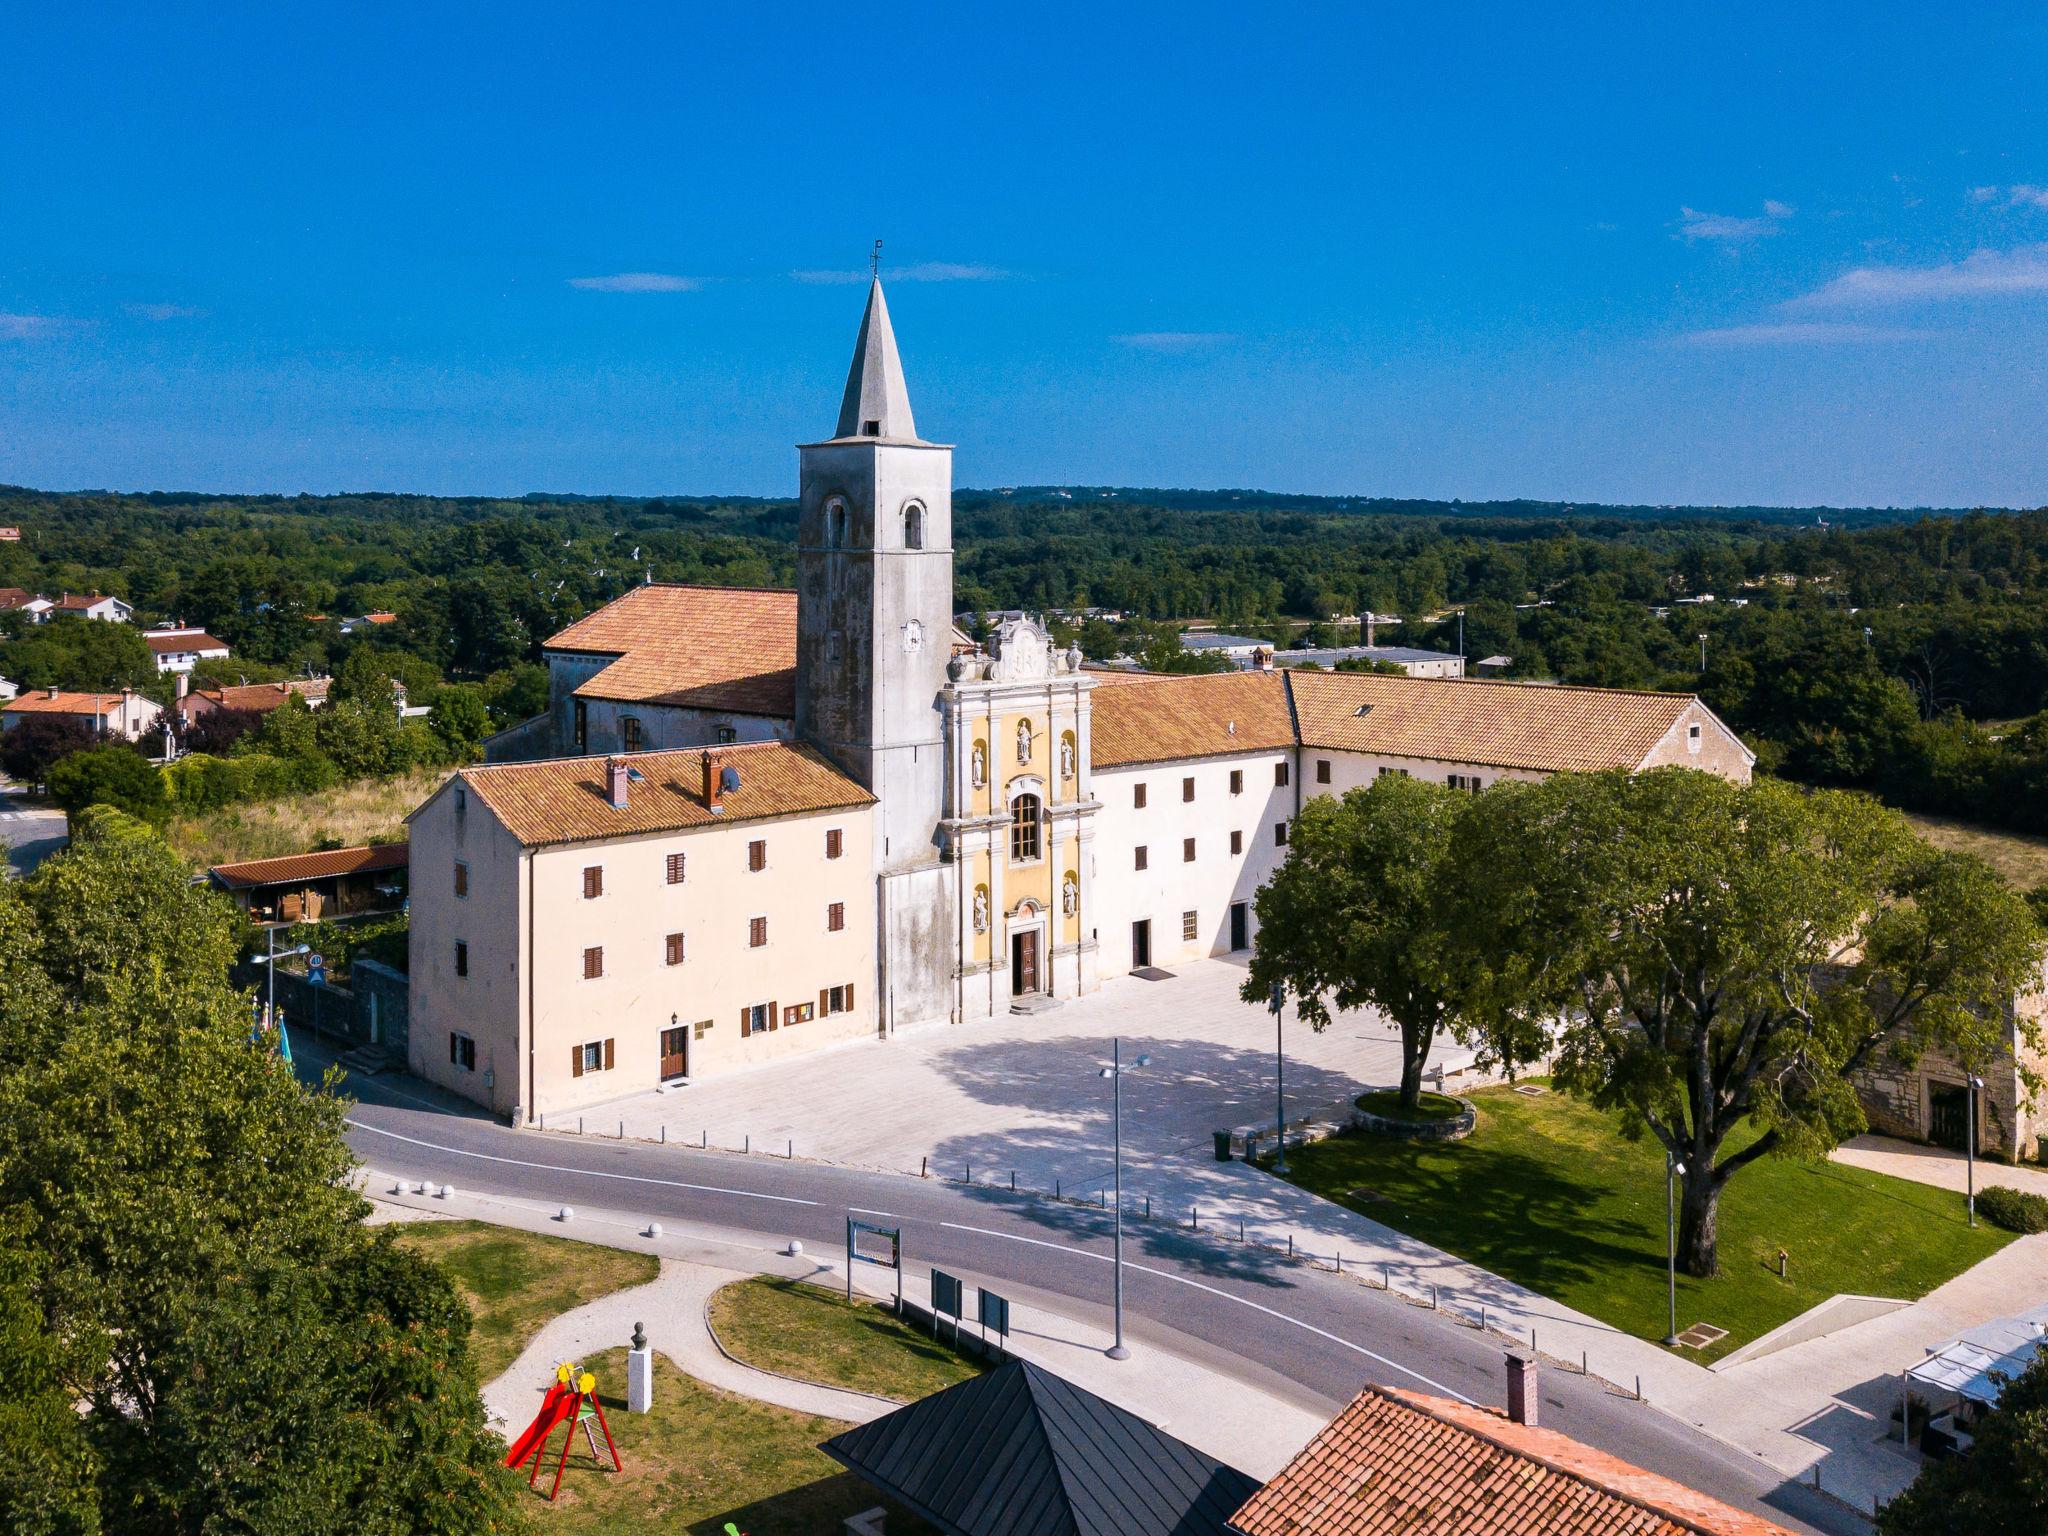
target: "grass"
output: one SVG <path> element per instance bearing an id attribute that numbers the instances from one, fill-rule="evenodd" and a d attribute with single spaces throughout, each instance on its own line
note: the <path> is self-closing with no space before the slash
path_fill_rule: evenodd
<path id="1" fill-rule="evenodd" d="M 891 1536 L 922 1536 L 931 1531 L 816 1448 L 849 1426 L 719 1392 L 681 1373 L 659 1354 L 655 1356 L 654 1409 L 644 1416 L 627 1413 L 624 1406 L 625 1350 L 613 1349 L 585 1362 L 599 1379 L 599 1396 L 624 1466 L 620 1472 L 593 1470 L 586 1449 L 580 1461 L 573 1455 L 554 1506 L 535 1493 L 536 1526 L 545 1531 L 623 1536 L 718 1536 L 729 1521 L 748 1536 L 809 1536 L 838 1531 L 845 1517 L 883 1503 Z M 539 1479 L 543 1493 L 552 1475 L 552 1463 Z"/>
<path id="2" fill-rule="evenodd" d="M 398 1242 L 439 1262 L 452 1275 L 475 1316 L 473 1347 L 480 1382 L 488 1383 L 507 1369 L 542 1326 L 555 1316 L 617 1290 L 649 1282 L 659 1273 L 655 1256 L 498 1227 L 475 1221 L 409 1223 L 398 1233 Z"/>
<path id="3" fill-rule="evenodd" d="M 309 851 L 325 839 L 342 846 L 406 840 L 403 820 L 447 775 L 447 770 L 430 770 L 383 780 L 357 781 L 310 794 L 220 808 L 200 815 L 174 818 L 166 832 L 175 850 L 198 867 Z"/>
<path id="4" fill-rule="evenodd" d="M 786 1376 L 909 1402 L 979 1374 L 981 1361 L 898 1321 L 892 1314 L 862 1299 L 849 1304 L 843 1296 L 807 1283 L 773 1277 L 754 1277 L 724 1287 L 711 1298 L 710 1319 L 719 1340 L 732 1355 L 748 1364 Z"/>
<path id="5" fill-rule="evenodd" d="M 2011 886 L 2024 891 L 2048 882 L 2048 838 L 1994 829 L 1952 819 L 1907 812 L 1907 818 L 1926 841 L 1943 850 L 1972 853 L 1986 860 Z"/>
<path id="6" fill-rule="evenodd" d="M 1416 1122 L 1446 1121 L 1455 1119 L 1463 1113 L 1463 1106 L 1456 1100 L 1448 1096 L 1427 1092 L 1421 1094 L 1416 1108 L 1411 1112 L 1401 1108 L 1399 1090 L 1372 1090 L 1355 1099 L 1356 1107 L 1368 1113 L 1386 1118 Z"/>
<path id="7" fill-rule="evenodd" d="M 1458 1143 L 1421 1144 L 1360 1135 L 1341 1136 L 1292 1151 L 1291 1182 L 1638 1336 L 1661 1340 L 1666 1330 L 1664 1167 L 1658 1143 L 1623 1141 L 1610 1117 L 1561 1092 L 1531 1098 L 1503 1088 L 1474 1092 L 1477 1129 Z M 1719 1275 L 1703 1280 L 1678 1276 L 1679 1328 L 1703 1321 L 1728 1330 L 1726 1339 L 1687 1356 L 1705 1362 L 1733 1350 L 1839 1291 L 1915 1299 L 2001 1248 L 2012 1236 L 1983 1225 L 1970 1229 L 1958 1194 L 1836 1164 L 1764 1158 L 1740 1172 L 1726 1185 L 1719 1207 Z M 1787 1279 L 1775 1273 L 1779 1248 L 1789 1253 Z"/>

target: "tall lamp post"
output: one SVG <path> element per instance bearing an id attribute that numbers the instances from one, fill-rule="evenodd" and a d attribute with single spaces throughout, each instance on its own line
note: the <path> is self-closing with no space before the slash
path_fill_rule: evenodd
<path id="1" fill-rule="evenodd" d="M 1273 1171 L 1284 1175 L 1290 1171 L 1285 1154 L 1285 1111 L 1284 1086 L 1283 1015 L 1285 992 L 1282 984 L 1276 982 L 1272 989 L 1269 1006 L 1275 1018 L 1276 1028 L 1276 1158 Z"/>
<path id="2" fill-rule="evenodd" d="M 1974 1190 L 1974 1159 L 1977 1136 L 1976 1121 L 1977 1096 L 1983 1087 L 1983 1079 L 1975 1075 L 1967 1075 L 1966 1079 L 1967 1109 L 1966 1165 L 1968 1225 L 1975 1227 Z"/>
<path id="3" fill-rule="evenodd" d="M 1679 1343 L 1676 1318 L 1675 1255 L 1675 1180 L 1686 1173 L 1686 1165 L 1667 1149 L 1667 1260 L 1668 1282 L 1668 1331 L 1663 1343 L 1668 1347 L 1677 1347 Z"/>
<path id="4" fill-rule="evenodd" d="M 268 949 L 265 956 L 255 957 L 256 963 L 266 964 L 266 1021 L 275 1025 L 274 988 L 275 968 L 278 961 L 310 953 L 311 944 L 300 944 L 282 952 L 277 951 L 275 947 L 276 924 L 266 926 Z"/>
<path id="5" fill-rule="evenodd" d="M 1123 1324 L 1122 1202 L 1121 1197 L 1121 1077 L 1126 1069 L 1121 1062 L 1119 1036 L 1113 1042 L 1113 1064 L 1101 1070 L 1100 1076 L 1113 1082 L 1113 1190 L 1115 1206 L 1114 1223 L 1114 1343 L 1107 1353 L 1108 1358 L 1119 1361 L 1130 1359 L 1130 1352 L 1124 1343 Z M 1140 1054 L 1129 1071 L 1149 1066 L 1149 1055 Z"/>

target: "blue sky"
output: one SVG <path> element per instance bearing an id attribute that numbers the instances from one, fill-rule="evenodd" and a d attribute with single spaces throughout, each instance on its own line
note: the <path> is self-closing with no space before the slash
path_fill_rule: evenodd
<path id="1" fill-rule="evenodd" d="M 1477 498 L 2037 506 L 2048 499 L 2048 17 L 2026 4 L 1530 7 L 1107 5 L 1081 6 L 9 6 L 0 12 L 0 480 L 55 488 L 790 493 L 796 442 L 828 431 L 857 323 L 867 245 L 878 235 L 920 428 L 957 445 L 960 484 L 1115 483 Z"/>

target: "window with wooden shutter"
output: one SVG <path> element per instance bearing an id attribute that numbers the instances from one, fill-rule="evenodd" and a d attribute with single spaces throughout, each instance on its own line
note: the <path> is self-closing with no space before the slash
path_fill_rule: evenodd
<path id="1" fill-rule="evenodd" d="M 1229 792 L 1233 795 L 1242 794 L 1244 789 L 1244 774 L 1242 769 L 1232 769 L 1229 776 Z"/>
<path id="2" fill-rule="evenodd" d="M 603 875 L 602 866 L 586 866 L 583 871 L 583 895 L 585 899 L 593 899 L 602 895 L 603 885 Z"/>
<path id="3" fill-rule="evenodd" d="M 828 931 L 835 932 L 841 931 L 845 928 L 844 906 L 843 902 L 835 902 L 828 905 L 827 914 L 827 921 Z"/>
<path id="4" fill-rule="evenodd" d="M 1274 823 L 1274 843 L 1278 846 L 1285 846 L 1288 841 L 1288 824 L 1285 820 Z"/>
<path id="5" fill-rule="evenodd" d="M 1318 759 L 1316 763 L 1316 782 L 1320 784 L 1327 784 L 1331 782 L 1331 762 L 1327 759 Z"/>
<path id="6" fill-rule="evenodd" d="M 1243 850 L 1243 830 L 1233 830 L 1230 835 L 1230 852 L 1234 855 L 1240 855 Z"/>
<path id="7" fill-rule="evenodd" d="M 1287 787 L 1290 781 L 1290 767 L 1287 762 L 1282 761 L 1275 764 L 1275 781 L 1276 787 Z"/>
<path id="8" fill-rule="evenodd" d="M 686 854 L 679 852 L 666 855 L 666 880 L 668 884 L 685 883 Z"/>
<path id="9" fill-rule="evenodd" d="M 1183 802 L 1194 802 L 1196 791 L 1196 782 L 1193 776 L 1183 778 Z"/>
<path id="10" fill-rule="evenodd" d="M 1148 869 L 1149 849 L 1141 844 L 1134 849 L 1134 869 L 1141 871 Z"/>
<path id="11" fill-rule="evenodd" d="M 1193 862 L 1196 857 L 1196 839 L 1187 837 L 1183 842 L 1183 854 L 1184 862 Z"/>
<path id="12" fill-rule="evenodd" d="M 1133 804 L 1135 809 L 1142 809 L 1146 807 L 1147 801 L 1147 785 L 1141 782 L 1133 785 Z"/>
<path id="13" fill-rule="evenodd" d="M 837 859 L 842 856 L 843 848 L 843 834 L 841 829 L 834 828 L 826 830 L 825 839 L 825 854 L 828 859 Z"/>
<path id="14" fill-rule="evenodd" d="M 454 966 L 456 977 L 467 977 L 469 970 L 468 960 L 469 960 L 467 941 L 458 940 L 455 944 Z"/>
<path id="15" fill-rule="evenodd" d="M 672 933 L 666 936 L 665 946 L 666 950 L 666 965 L 675 966 L 683 963 L 685 956 L 685 938 L 683 933 Z"/>
<path id="16" fill-rule="evenodd" d="M 579 1078 L 584 1074 L 584 1048 L 581 1044 L 572 1046 L 572 1076 Z"/>
<path id="17" fill-rule="evenodd" d="M 466 862 L 458 861 L 454 864 L 453 881 L 454 895 L 458 898 L 466 898 L 468 893 L 468 883 L 469 870 Z"/>
<path id="18" fill-rule="evenodd" d="M 743 1007 L 740 1011 L 740 1033 L 743 1039 L 751 1034 L 751 1022 L 752 1012 L 751 1008 Z"/>
<path id="19" fill-rule="evenodd" d="M 751 872 L 764 871 L 766 862 L 765 840 L 754 840 L 748 844 L 748 867 Z"/>
<path id="20" fill-rule="evenodd" d="M 595 979 L 603 976 L 603 950 L 601 946 L 594 946 L 585 948 L 583 954 L 585 979 Z"/>
<path id="21" fill-rule="evenodd" d="M 614 1069 L 615 1061 L 614 1037 L 607 1037 L 603 1042 L 603 1069 L 608 1070 Z"/>
<path id="22" fill-rule="evenodd" d="M 767 942 L 767 919 L 764 915 L 749 919 L 749 947 L 763 947 Z"/>

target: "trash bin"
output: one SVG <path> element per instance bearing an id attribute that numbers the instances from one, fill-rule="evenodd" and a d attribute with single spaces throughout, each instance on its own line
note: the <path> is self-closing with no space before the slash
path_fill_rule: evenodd
<path id="1" fill-rule="evenodd" d="M 1218 1130 L 1213 1133 L 1214 1137 L 1214 1150 L 1215 1160 L 1219 1162 L 1229 1162 L 1232 1158 L 1231 1146 L 1232 1134 L 1229 1130 Z"/>

